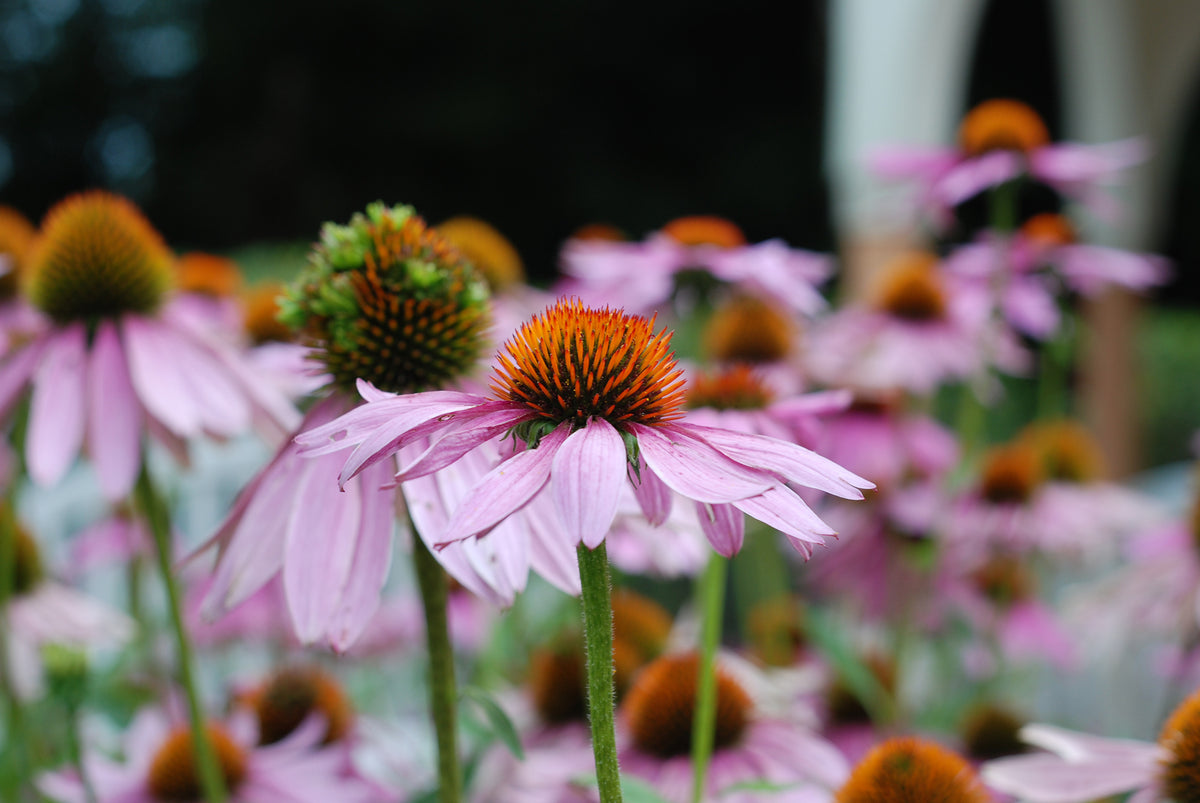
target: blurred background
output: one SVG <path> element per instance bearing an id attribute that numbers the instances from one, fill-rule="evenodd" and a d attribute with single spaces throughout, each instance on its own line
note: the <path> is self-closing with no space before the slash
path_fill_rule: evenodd
<path id="1" fill-rule="evenodd" d="M 740 224 L 751 242 L 778 236 L 799 247 L 840 252 L 848 269 L 859 271 L 918 236 L 903 203 L 865 172 L 864 155 L 880 143 L 950 144 L 962 113 L 991 96 L 1021 99 L 1041 113 L 1054 137 L 1095 143 L 1145 135 L 1155 156 L 1130 176 L 1122 224 L 1093 227 L 1093 236 L 1109 244 L 1164 253 L 1176 264 L 1175 280 L 1150 298 L 1150 314 L 1135 327 L 1125 312 L 1110 331 L 1117 344 L 1137 338 L 1127 358 L 1150 353 L 1131 391 L 1145 396 L 1133 425 L 1147 443 L 1132 460 L 1151 464 L 1187 456 L 1187 435 L 1200 425 L 1200 322 L 1200 226 L 1200 4 L 1153 0 L 834 0 L 795 3 L 787 20 L 765 0 L 614 3 L 329 2 L 239 0 L 0 0 L 0 200 L 36 220 L 62 195 L 91 186 L 105 186 L 136 199 L 175 248 L 249 254 L 251 245 L 310 242 L 324 220 L 344 220 L 373 199 L 414 204 L 432 223 L 460 213 L 488 219 L 516 244 L 534 281 L 550 281 L 561 242 L 583 223 L 609 222 L 637 239 L 680 214 L 720 214 Z"/>

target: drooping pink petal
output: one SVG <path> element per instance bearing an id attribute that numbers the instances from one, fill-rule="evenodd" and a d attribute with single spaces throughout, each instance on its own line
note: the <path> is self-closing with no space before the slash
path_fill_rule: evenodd
<path id="1" fill-rule="evenodd" d="M 1056 254 L 1058 269 L 1073 290 L 1088 295 L 1097 293 L 1109 286 L 1116 285 L 1137 290 L 1145 289 L 1165 282 L 1170 276 L 1169 263 L 1161 257 L 1090 245 L 1072 245 L 1059 248 Z"/>
<path id="2" fill-rule="evenodd" d="M 360 507 L 359 530 L 354 554 L 339 604 L 330 620 L 327 630 L 328 641 L 336 652 L 344 652 L 356 641 L 379 606 L 382 591 L 391 567 L 393 543 L 394 493 L 379 490 L 391 474 L 389 467 L 384 465 L 363 473 L 360 482 Z"/>
<path id="3" fill-rule="evenodd" d="M 906 145 L 881 147 L 872 150 L 867 156 L 868 169 L 880 177 L 892 179 L 915 178 L 933 178 L 946 172 L 959 160 L 955 150 L 940 146 Z"/>
<path id="4" fill-rule="evenodd" d="M 1147 143 L 1141 138 L 1132 138 L 1106 144 L 1056 143 L 1039 148 L 1030 155 L 1031 171 L 1037 178 L 1052 185 L 1074 185 L 1084 183 L 1092 183 L 1113 179 L 1116 173 L 1145 161 L 1148 155 Z"/>
<path id="5" fill-rule="evenodd" d="M 759 495 L 732 503 L 743 512 L 797 540 L 817 544 L 825 543 L 823 536 L 835 535 L 834 530 L 817 516 L 796 493 L 785 485 L 778 485 Z"/>
<path id="6" fill-rule="evenodd" d="M 295 437 L 302 455 L 312 457 L 357 446 L 379 427 L 384 425 L 398 415 L 407 414 L 411 410 L 421 409 L 428 412 L 428 418 L 435 418 L 473 407 L 489 401 L 484 397 L 464 393 L 444 391 L 432 391 L 422 393 L 385 398 L 358 406 L 336 419 L 321 426 L 311 428 Z"/>
<path id="7" fill-rule="evenodd" d="M 142 411 L 132 386 L 128 367 L 115 324 L 105 320 L 98 326 L 94 339 L 88 371 L 88 409 L 87 443 L 102 492 L 111 502 L 123 499 L 131 491 L 141 464 L 141 437 Z"/>
<path id="8" fill-rule="evenodd" d="M 765 472 L 753 470 L 735 461 L 681 425 L 669 425 L 655 428 L 642 425 L 632 425 L 632 429 L 637 437 L 641 457 L 644 461 L 643 472 L 650 470 L 671 489 L 695 500 L 716 504 L 729 502 L 758 494 L 778 481 Z"/>
<path id="9" fill-rule="evenodd" d="M 844 498 L 863 499 L 861 489 L 875 488 L 874 484 L 826 458 L 798 445 L 765 436 L 738 432 L 717 428 L 689 425 L 696 435 L 727 457 L 742 464 L 774 473 L 782 480 L 794 482 Z"/>
<path id="10" fill-rule="evenodd" d="M 745 515 L 731 504 L 712 504 L 696 502 L 697 514 L 701 528 L 717 553 L 727 558 L 739 552 L 744 540 Z"/>
<path id="11" fill-rule="evenodd" d="M 672 502 L 672 494 L 670 490 L 657 475 L 648 469 L 635 472 L 631 466 L 628 470 L 629 480 L 641 510 L 649 523 L 657 527 L 664 523 L 671 512 Z"/>
<path id="12" fill-rule="evenodd" d="M 30 477 L 41 485 L 54 485 L 72 464 L 78 454 L 83 441 L 85 425 L 86 374 L 86 336 L 82 324 L 73 324 L 59 334 L 48 346 L 41 362 L 34 374 L 26 447 L 26 457 Z"/>
<path id="13" fill-rule="evenodd" d="M 159 334 L 172 355 L 179 377 L 195 400 L 200 424 L 204 431 L 223 436 L 231 436 L 247 430 L 251 421 L 251 407 L 245 392 L 210 351 L 184 333 L 154 322 L 160 329 Z"/>
<path id="14" fill-rule="evenodd" d="M 555 455 L 551 470 L 551 492 L 568 540 L 573 544 L 583 542 L 588 549 L 593 549 L 601 543 L 615 519 L 619 499 L 626 473 L 626 450 L 622 437 L 612 425 L 603 419 L 594 417 L 589 419 L 585 427 L 572 433 Z"/>
<path id="15" fill-rule="evenodd" d="M 558 517 L 553 505 L 541 504 L 538 499 L 519 512 L 520 519 L 529 530 L 530 565 L 540 576 L 565 593 L 575 596 L 580 596 L 581 586 L 576 547 L 566 539 L 562 537 Z"/>
<path id="16" fill-rule="evenodd" d="M 328 460 L 315 460 L 308 464 L 295 490 L 295 500 L 289 509 L 283 570 L 285 595 L 297 637 L 306 644 L 315 642 L 325 634 L 329 621 L 340 605 L 359 537 L 362 508 L 360 496 L 364 489 L 359 484 L 344 493 L 338 489 L 331 473 L 327 473 Z"/>
<path id="17" fill-rule="evenodd" d="M 413 429 L 401 442 L 415 442 L 415 438 L 427 438 L 430 444 L 412 460 L 402 462 L 402 468 L 394 479 L 401 481 L 438 471 L 452 464 L 480 445 L 497 437 L 528 416 L 528 412 L 513 408 L 507 401 L 480 406 L 470 411 L 466 411 L 452 419 L 429 421 Z"/>
<path id="18" fill-rule="evenodd" d="M 447 543 L 485 533 L 503 519 L 527 504 L 549 482 L 552 460 L 568 435 L 566 426 L 560 426 L 542 438 L 537 448 L 518 453 L 494 468 L 477 483 L 467 499 L 453 514 L 439 543 Z"/>
<path id="19" fill-rule="evenodd" d="M 965 160 L 946 173 L 938 182 L 933 191 L 934 197 L 946 204 L 954 206 L 975 196 L 984 190 L 1004 183 L 1020 175 L 1025 164 L 1022 156 L 1010 151 L 995 151 L 981 156 Z"/>
<path id="20" fill-rule="evenodd" d="M 47 345 L 54 338 L 50 336 L 41 338 L 29 344 L 9 357 L 0 368 L 0 416 L 6 417 L 27 385 L 34 371 L 41 362 L 41 358 Z"/>
<path id="21" fill-rule="evenodd" d="M 1047 339 L 1057 331 L 1060 323 L 1059 309 L 1053 295 L 1042 280 L 1035 276 L 1019 277 L 1011 277 L 1003 299 L 1003 308 L 1006 318 L 1021 332 L 1040 339 Z"/>
<path id="22" fill-rule="evenodd" d="M 191 391 L 188 380 L 168 340 L 162 334 L 162 327 L 141 316 L 127 315 L 121 319 L 122 338 L 128 359 L 132 384 L 144 408 L 173 434 L 182 437 L 191 437 L 200 431 L 202 418 L 198 400 Z"/>
<path id="23" fill-rule="evenodd" d="M 1156 767 L 1148 767 L 1141 760 L 1095 759 L 1071 763 L 1049 753 L 998 759 L 984 764 L 981 771 L 982 778 L 988 786 L 998 791 L 1013 795 L 1029 803 L 1085 803 L 1129 791 L 1152 783 Z"/>

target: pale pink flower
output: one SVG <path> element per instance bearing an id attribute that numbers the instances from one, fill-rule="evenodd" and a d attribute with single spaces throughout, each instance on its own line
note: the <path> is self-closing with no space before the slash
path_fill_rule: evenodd
<path id="1" fill-rule="evenodd" d="M 750 295 L 765 297 L 798 314 L 809 316 L 821 311 L 828 305 L 815 287 L 832 275 L 832 263 L 828 256 L 795 249 L 777 238 L 749 246 L 735 225 L 718 218 L 699 216 L 674 220 L 642 243 L 605 240 L 568 240 L 561 255 L 561 268 L 568 279 L 560 290 L 581 298 L 590 305 L 611 305 L 646 314 L 658 309 L 676 293 L 679 275 L 688 271 L 704 271 L 719 282 Z"/>
<path id="2" fill-rule="evenodd" d="M 242 712 L 221 725 L 211 724 L 207 727 L 230 795 L 228 803 L 327 803 L 334 800 L 350 803 L 374 803 L 388 799 L 377 787 L 347 772 L 345 751 L 318 747 L 326 728 L 324 718 L 312 716 L 286 739 L 266 746 L 257 746 L 257 728 L 253 718 Z M 200 801 L 203 797 L 196 778 L 190 734 L 185 725 L 174 725 L 160 710 L 144 709 L 128 727 L 120 763 L 97 751 L 86 751 L 82 761 L 97 803 L 159 803 L 163 800 Z M 85 803 L 89 800 L 83 784 L 73 769 L 44 773 L 38 780 L 39 792 L 60 803 Z"/>
<path id="3" fill-rule="evenodd" d="M 367 404 L 297 438 L 305 454 L 320 457 L 354 447 L 338 478 L 342 484 L 421 438 L 430 445 L 414 460 L 405 460 L 396 480 L 404 482 L 433 474 L 510 431 L 519 432 L 529 447 L 496 466 L 466 493 L 470 503 L 458 505 L 434 543 L 438 546 L 490 534 L 523 507 L 557 516 L 559 525 L 546 534 L 557 550 L 599 546 L 615 519 L 624 485 L 630 484 L 649 520 L 661 523 L 670 511 L 672 490 L 694 501 L 707 536 L 719 553 L 730 555 L 741 547 L 745 512 L 785 532 L 804 553 L 833 533 L 788 485 L 791 481 L 847 498 L 859 498 L 870 483 L 804 448 L 778 440 L 678 422 L 681 392 L 666 332 L 654 336 L 651 321 L 608 310 L 588 310 L 578 302 L 561 302 L 525 325 L 501 356 L 494 387 L 499 399 L 446 390 L 393 397 L 361 384 Z M 497 546 L 497 554 L 517 553 L 522 545 Z"/>

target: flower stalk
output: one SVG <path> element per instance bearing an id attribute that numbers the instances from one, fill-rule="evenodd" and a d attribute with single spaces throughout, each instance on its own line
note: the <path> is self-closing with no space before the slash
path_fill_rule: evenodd
<path id="1" fill-rule="evenodd" d="M 717 695 L 715 666 L 717 648 L 721 638 L 728 559 L 713 552 L 697 585 L 697 596 L 702 615 L 702 626 L 695 709 L 693 723 L 691 752 L 693 772 L 692 802 L 699 803 L 703 798 L 707 771 L 714 747 Z"/>
<path id="2" fill-rule="evenodd" d="M 193 656 L 182 614 L 181 594 L 172 563 L 169 512 L 165 501 L 155 487 L 147 466 L 147 462 L 144 458 L 135 489 L 137 501 L 150 529 L 155 545 L 157 560 L 167 596 L 171 623 L 177 646 L 179 680 L 185 694 L 194 754 L 201 788 L 207 803 L 224 803 L 228 796 L 220 766 L 206 730 L 193 671 Z"/>
<path id="3" fill-rule="evenodd" d="M 581 544 L 576 548 L 581 577 L 588 711 L 600 798 L 600 803 L 621 803 L 622 797 L 615 733 L 615 693 L 613 647 L 613 624 L 610 571 L 605 543 L 601 542 L 593 551 Z"/>
<path id="4" fill-rule="evenodd" d="M 448 585 L 445 572 L 420 537 L 413 537 L 413 558 L 422 599 L 429 661 L 429 704 L 436 735 L 438 759 L 439 800 L 443 803 L 459 803 L 462 796 L 461 775 L 457 750 L 457 728 L 456 715 L 457 693 L 452 646 L 449 637 L 447 613 Z"/>

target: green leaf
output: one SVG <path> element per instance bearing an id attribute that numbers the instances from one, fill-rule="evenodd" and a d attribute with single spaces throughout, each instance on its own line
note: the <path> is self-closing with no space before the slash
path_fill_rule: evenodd
<path id="1" fill-rule="evenodd" d="M 502 741 L 512 754 L 519 760 L 524 760 L 524 753 L 520 738 L 515 727 L 505 711 L 487 692 L 477 687 L 464 687 L 459 695 L 461 699 L 471 701 L 482 711 L 493 734 Z"/>

